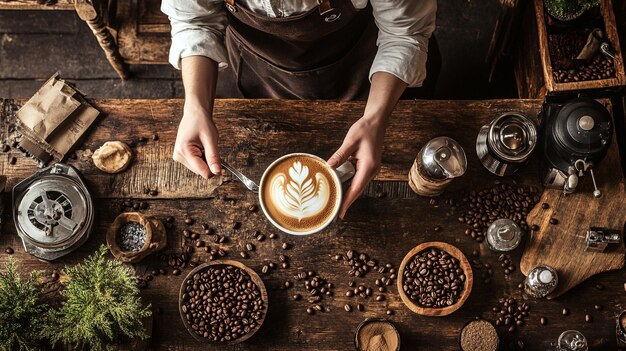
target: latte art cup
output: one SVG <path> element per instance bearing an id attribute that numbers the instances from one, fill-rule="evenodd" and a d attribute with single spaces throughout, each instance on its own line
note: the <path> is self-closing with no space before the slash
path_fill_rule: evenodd
<path id="1" fill-rule="evenodd" d="M 280 157 L 267 167 L 262 176 L 259 188 L 259 202 L 264 214 L 275 227 L 286 233 L 293 235 L 308 235 L 316 233 L 324 229 L 337 218 L 343 197 L 342 183 L 353 177 L 355 173 L 355 168 L 350 162 L 346 162 L 335 169 L 327 165 L 326 161 L 315 155 L 304 153 L 292 153 Z M 326 181 L 325 173 L 331 177 L 327 180 L 333 184 L 328 184 L 328 188 L 333 188 L 334 199 L 328 199 L 329 194 L 325 193 L 328 200 L 326 204 L 320 204 L 324 206 L 334 200 L 335 202 L 334 206 L 326 217 L 323 222 L 305 230 L 295 230 L 287 228 L 276 220 L 272 215 L 264 196 L 270 186 L 271 187 L 272 195 L 275 188 L 279 189 L 281 195 L 288 197 L 293 194 L 293 189 L 288 189 L 290 184 L 296 184 L 290 176 L 294 175 L 297 176 L 302 173 L 305 179 L 301 179 L 304 186 L 312 190 L 311 183 L 314 187 L 316 179 L 322 183 Z M 318 167 L 325 169 L 323 179 L 316 178 L 318 174 L 309 174 L 308 168 L 300 162 L 296 162 L 291 166 L 286 174 L 280 173 L 274 171 L 275 167 L 290 158 L 303 159 L 309 158 L 313 160 Z M 270 196 L 273 200 L 269 200 L 273 208 L 280 208 L 275 197 Z M 282 201 L 287 206 L 301 203 L 301 201 Z M 282 177 L 278 183 L 275 179 Z M 315 189 L 321 191 L 321 186 Z M 315 208 L 315 204 L 309 207 L 310 208 Z M 319 194 L 311 194 L 310 197 Z M 328 213 L 325 209 L 323 213 Z"/>

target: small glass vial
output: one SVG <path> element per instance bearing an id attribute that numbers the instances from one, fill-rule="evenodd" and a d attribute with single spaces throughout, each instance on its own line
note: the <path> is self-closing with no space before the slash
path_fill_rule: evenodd
<path id="1" fill-rule="evenodd" d="M 522 236 L 521 228 L 512 220 L 504 218 L 505 219 L 499 219 L 493 222 L 487 230 L 486 241 L 487 247 L 493 251 L 502 252 L 512 251 L 520 244 Z"/>
<path id="2" fill-rule="evenodd" d="M 559 335 L 558 342 L 557 351 L 588 351 L 587 341 L 584 335 L 578 331 L 574 330 L 568 330 Z"/>
<path id="3" fill-rule="evenodd" d="M 558 282 L 558 276 L 556 271 L 551 267 L 544 265 L 538 265 L 531 270 L 526 278 L 524 291 L 533 298 L 543 298 L 555 290 Z"/>

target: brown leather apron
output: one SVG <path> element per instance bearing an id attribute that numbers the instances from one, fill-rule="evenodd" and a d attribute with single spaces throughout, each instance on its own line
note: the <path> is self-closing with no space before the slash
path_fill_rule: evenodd
<path id="1" fill-rule="evenodd" d="M 369 88 L 369 70 L 376 52 L 377 27 L 374 22 L 371 5 L 358 11 L 349 0 L 321 0 L 320 5 L 300 15 L 272 18 L 255 13 L 239 5 L 233 0 L 225 0 L 229 19 L 229 25 L 226 31 L 226 44 L 229 54 L 230 72 L 242 97 L 251 98 L 322 99 L 366 99 Z"/>

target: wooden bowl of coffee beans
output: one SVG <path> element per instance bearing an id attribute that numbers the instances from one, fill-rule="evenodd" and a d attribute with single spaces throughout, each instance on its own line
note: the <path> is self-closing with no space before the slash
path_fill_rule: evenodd
<path id="1" fill-rule="evenodd" d="M 454 246 L 443 242 L 426 242 L 415 247 L 407 254 L 400 265 L 397 283 L 400 296 L 405 305 L 412 311 L 418 314 L 428 316 L 446 316 L 459 309 L 470 295 L 473 283 L 473 275 L 471 267 L 465 255 Z"/>
<path id="2" fill-rule="evenodd" d="M 179 309 L 184 326 L 196 341 L 218 345 L 228 345 L 240 343 L 246 340 L 256 333 L 264 321 L 268 307 L 268 298 L 265 286 L 261 278 L 250 268 L 239 262 L 230 260 L 219 260 L 196 267 L 186 276 L 181 286 L 179 296 Z"/>

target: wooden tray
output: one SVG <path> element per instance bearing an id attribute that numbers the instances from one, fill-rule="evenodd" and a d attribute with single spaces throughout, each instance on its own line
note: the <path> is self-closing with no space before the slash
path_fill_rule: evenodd
<path id="1" fill-rule="evenodd" d="M 585 235 L 590 226 L 607 228 L 615 230 L 626 231 L 626 188 L 621 166 L 616 133 L 606 157 L 594 171 L 598 187 L 602 193 L 602 198 L 593 198 L 593 187 L 591 176 L 585 175 L 575 193 L 565 196 L 560 189 L 545 189 L 539 202 L 526 218 L 529 225 L 537 224 L 541 229 L 531 234 L 520 263 L 521 272 L 526 276 L 535 265 L 546 264 L 557 270 L 559 282 L 555 291 L 546 298 L 551 299 L 556 298 L 595 274 L 623 268 L 625 255 L 624 240 L 616 247 L 603 253 L 585 251 Z M 551 218 L 557 218 L 558 224 L 554 225 L 549 223 Z M 541 208 L 543 203 L 547 203 L 551 206 L 547 209 Z"/>

